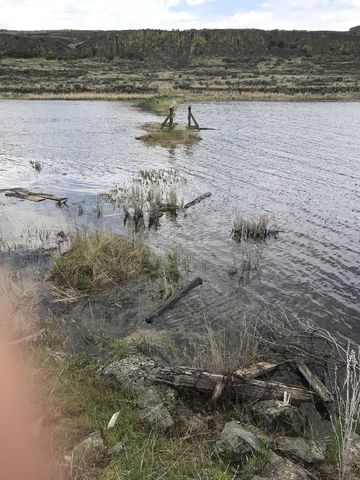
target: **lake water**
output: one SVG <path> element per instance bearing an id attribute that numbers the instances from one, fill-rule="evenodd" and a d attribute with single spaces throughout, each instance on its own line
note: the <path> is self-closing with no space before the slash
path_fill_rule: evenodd
<path id="1" fill-rule="evenodd" d="M 224 322 L 227 318 L 256 313 L 267 304 L 276 309 L 287 309 L 351 338 L 359 337 L 360 291 L 360 103 L 199 103 L 193 105 L 193 111 L 200 125 L 217 129 L 201 131 L 203 140 L 197 145 L 169 148 L 145 145 L 134 138 L 141 134 L 143 123 L 160 120 L 157 116 L 139 110 L 130 104 L 110 102 L 0 101 L 0 188 L 19 187 L 62 194 L 69 198 L 68 207 L 60 209 L 51 201 L 35 203 L 0 197 L 0 223 L 4 243 L 35 248 L 50 232 L 67 231 L 75 226 L 90 228 L 110 228 L 115 231 L 124 232 L 122 212 L 107 205 L 102 206 L 102 217 L 97 219 L 96 208 L 99 194 L 118 184 L 126 184 L 140 169 L 175 169 L 187 181 L 180 192 L 186 202 L 209 190 L 213 196 L 172 220 L 162 217 L 160 229 L 146 233 L 150 242 L 157 250 L 176 247 L 189 257 L 193 272 L 203 277 L 204 285 L 196 290 L 175 310 L 165 317 L 164 322 L 170 325 L 191 325 L 203 322 L 205 317 L 214 322 Z M 237 213 L 253 219 L 264 213 L 283 231 L 278 238 L 254 245 L 236 244 L 230 237 L 233 219 Z M 178 108 L 176 121 L 186 123 L 186 105 Z M 41 173 L 33 169 L 30 161 L 42 163 Z M 254 267 L 249 272 L 247 266 L 249 257 Z"/>

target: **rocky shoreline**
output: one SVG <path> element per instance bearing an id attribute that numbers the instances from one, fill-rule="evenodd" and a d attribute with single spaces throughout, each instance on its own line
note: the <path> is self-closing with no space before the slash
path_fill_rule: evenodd
<path id="1" fill-rule="evenodd" d="M 133 343 L 130 336 L 127 350 L 121 359 L 107 363 L 98 368 L 96 376 L 109 382 L 114 382 L 136 399 L 136 409 L 140 421 L 150 431 L 169 439 L 184 431 L 195 436 L 205 431 L 211 432 L 215 455 L 226 465 L 226 471 L 234 478 L 263 480 L 271 478 L 275 480 L 307 480 L 336 478 L 336 459 L 334 455 L 334 431 L 323 404 L 314 390 L 312 400 L 298 402 L 284 396 L 284 400 L 268 399 L 270 392 L 246 402 L 228 394 L 217 400 L 210 395 L 201 393 L 195 388 L 187 389 L 180 385 L 170 385 L 159 382 L 159 371 L 172 366 L 165 359 L 170 357 L 163 347 L 148 351 Z M 106 446 L 100 430 L 95 430 L 76 444 L 70 456 L 72 462 L 93 466 L 108 462 L 128 447 L 120 441 L 110 448 Z M 353 432 L 351 451 L 347 460 L 348 478 L 359 479 L 360 436 Z M 112 429 L 118 420 L 119 412 L 114 412 L 106 428 Z M 273 374 L 265 373 L 265 380 Z M 295 378 L 288 380 L 294 382 Z"/>

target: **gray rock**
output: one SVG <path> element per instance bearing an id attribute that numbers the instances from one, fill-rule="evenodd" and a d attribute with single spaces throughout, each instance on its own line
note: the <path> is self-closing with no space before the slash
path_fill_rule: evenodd
<path id="1" fill-rule="evenodd" d="M 323 418 L 318 411 L 313 403 L 308 402 L 304 402 L 299 406 L 299 410 L 306 419 L 307 430 L 310 430 L 311 437 L 320 439 L 323 441 L 327 441 L 332 439 L 333 433 L 331 422 Z"/>
<path id="2" fill-rule="evenodd" d="M 310 440 L 300 437 L 282 437 L 276 443 L 276 450 L 280 453 L 287 457 L 289 457 L 295 461 L 299 461 L 302 463 L 313 464 L 325 461 L 326 457 L 326 444 L 323 442 Z"/>
<path id="3" fill-rule="evenodd" d="M 107 366 L 101 368 L 98 372 L 99 375 L 114 379 L 120 383 L 125 389 L 134 393 L 140 392 L 149 383 L 149 379 L 155 368 L 155 362 L 150 358 L 140 353 L 135 353 L 118 361 L 114 362 Z"/>
<path id="4" fill-rule="evenodd" d="M 351 442 L 349 450 L 349 454 L 348 463 L 352 466 L 358 466 L 360 462 L 360 436 L 355 433 L 353 433 L 351 438 Z"/>
<path id="5" fill-rule="evenodd" d="M 242 462 L 247 456 L 255 451 L 259 452 L 263 449 L 260 440 L 253 434 L 243 429 L 237 421 L 233 421 L 225 424 L 224 428 L 219 439 L 216 443 L 216 452 L 220 455 L 231 461 L 238 462 Z"/>
<path id="6" fill-rule="evenodd" d="M 254 476 L 252 480 L 309 480 L 307 473 L 301 466 L 295 464 L 288 459 L 283 458 L 273 453 L 271 456 L 270 462 L 261 473 L 260 475 Z"/>
<path id="7" fill-rule="evenodd" d="M 75 446 L 72 452 L 72 462 L 79 467 L 87 465 L 87 466 L 99 464 L 107 458 L 109 454 L 109 452 L 103 441 L 100 431 L 96 431 L 91 434 L 85 439 Z"/>
<path id="8" fill-rule="evenodd" d="M 159 394 L 155 388 L 151 387 L 146 387 L 140 393 L 138 407 L 142 419 L 144 419 L 153 428 L 167 435 L 174 426 L 174 422 L 169 412 L 166 408 Z"/>
<path id="9" fill-rule="evenodd" d="M 109 449 L 109 455 L 114 458 L 118 457 L 121 453 L 123 453 L 126 449 L 125 445 L 123 443 L 119 442 Z"/>
<path id="10" fill-rule="evenodd" d="M 272 432 L 278 432 L 287 435 L 297 436 L 303 433 L 306 423 L 306 418 L 304 414 L 300 412 L 297 408 L 291 405 L 287 405 L 280 401 L 274 400 L 267 401 L 262 401 L 255 404 L 252 410 L 254 420 L 258 423 L 260 427 L 263 427 Z"/>

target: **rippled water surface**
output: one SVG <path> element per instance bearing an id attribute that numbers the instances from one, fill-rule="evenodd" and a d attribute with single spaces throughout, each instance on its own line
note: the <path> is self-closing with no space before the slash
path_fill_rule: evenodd
<path id="1" fill-rule="evenodd" d="M 149 233 L 149 240 L 156 249 L 177 247 L 190 257 L 194 275 L 199 272 L 206 282 L 165 321 L 173 323 L 184 321 L 203 322 L 203 312 L 217 322 L 261 304 L 269 304 L 277 308 L 289 308 L 303 317 L 310 318 L 351 338 L 359 335 L 360 211 L 360 105 L 356 103 L 201 103 L 193 105 L 194 114 L 201 125 L 217 129 L 202 131 L 203 141 L 196 145 L 172 148 L 149 147 L 134 139 L 142 132 L 143 123 L 159 120 L 155 115 L 140 111 L 130 104 L 103 102 L 0 101 L 0 188 L 21 187 L 63 194 L 69 197 L 68 208 L 60 209 L 52 202 L 35 203 L 0 197 L 1 238 L 9 245 L 24 243 L 30 248 L 50 234 L 75 225 L 109 227 L 116 231 L 123 231 L 123 213 L 108 206 L 101 206 L 102 218 L 97 218 L 97 195 L 118 184 L 125 184 L 141 169 L 175 168 L 187 181 L 181 192 L 186 202 L 207 191 L 213 192 L 211 197 L 174 220 L 163 218 L 159 229 Z M 237 245 L 229 236 L 235 212 L 250 218 L 265 212 L 282 231 L 278 238 L 256 245 Z M 186 122 L 186 105 L 177 111 L 178 123 Z M 43 169 L 38 173 L 31 167 L 30 161 L 41 162 Z"/>

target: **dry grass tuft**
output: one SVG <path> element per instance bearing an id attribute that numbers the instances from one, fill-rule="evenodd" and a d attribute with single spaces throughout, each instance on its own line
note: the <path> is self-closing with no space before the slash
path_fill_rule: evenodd
<path id="1" fill-rule="evenodd" d="M 228 374 L 241 368 L 249 366 L 258 360 L 258 342 L 253 333 L 253 329 L 245 320 L 240 324 L 228 325 L 223 329 L 215 330 L 207 321 L 201 333 L 191 335 L 186 338 L 185 347 L 178 351 L 176 363 L 198 369 L 220 374 Z"/>
<path id="2" fill-rule="evenodd" d="M 231 234 L 233 239 L 238 242 L 245 242 L 251 240 L 264 240 L 270 237 L 276 237 L 280 231 L 274 226 L 269 226 L 269 218 L 265 215 L 260 215 L 259 221 L 250 220 L 243 217 L 237 215 L 234 221 L 232 230 Z"/>
<path id="3" fill-rule="evenodd" d="M 33 333 L 34 329 L 34 324 L 38 315 L 38 295 L 37 286 L 34 281 L 7 267 L 2 266 L 0 270 L 0 296 L 2 309 L 0 329 L 5 330 L 15 337 L 24 337 Z"/>

